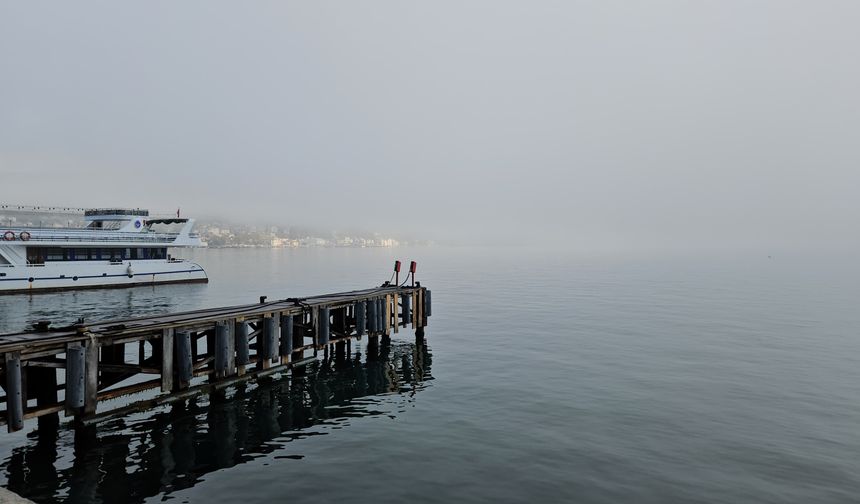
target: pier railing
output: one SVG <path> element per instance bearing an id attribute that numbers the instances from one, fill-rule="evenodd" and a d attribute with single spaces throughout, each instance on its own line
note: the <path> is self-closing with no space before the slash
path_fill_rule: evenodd
<path id="1" fill-rule="evenodd" d="M 371 348 L 409 324 L 421 339 L 431 311 L 430 291 L 419 285 L 412 287 L 384 286 L 370 289 L 302 298 L 293 298 L 238 306 L 215 308 L 74 326 L 57 330 L 43 326 L 34 331 L 0 336 L 0 378 L 6 395 L 0 399 L 3 419 L 10 431 L 21 430 L 26 419 L 63 413 L 85 422 L 105 416 L 103 412 L 96 414 L 99 402 L 152 389 L 160 389 L 161 395 L 146 404 L 169 401 L 252 377 L 283 371 L 302 365 L 323 351 L 324 355 L 347 352 L 352 340 L 366 336 Z"/>

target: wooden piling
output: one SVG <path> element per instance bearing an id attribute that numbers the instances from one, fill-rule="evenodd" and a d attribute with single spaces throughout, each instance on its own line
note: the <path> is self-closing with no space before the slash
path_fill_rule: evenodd
<path id="1" fill-rule="evenodd" d="M 364 301 L 359 301 L 354 304 L 355 322 L 355 330 L 357 336 L 362 336 L 365 334 L 366 326 L 366 305 Z"/>
<path id="2" fill-rule="evenodd" d="M 276 342 L 277 336 L 276 318 L 270 315 L 264 317 L 262 323 L 262 332 L 260 337 L 258 337 L 259 344 L 258 349 L 258 367 L 265 369 L 271 368 L 271 360 L 277 355 L 277 346 Z"/>
<path id="3" fill-rule="evenodd" d="M 173 390 L 173 385 L 174 371 L 173 367 L 174 363 L 174 354 L 173 350 L 174 344 L 173 340 L 174 336 L 174 328 L 167 328 L 162 330 L 162 338 L 161 342 L 162 346 L 161 386 L 161 392 L 169 392 Z"/>
<path id="4" fill-rule="evenodd" d="M 375 335 L 378 331 L 378 323 L 379 319 L 377 315 L 377 304 L 375 299 L 369 299 L 365 301 L 365 305 L 368 318 L 368 330 L 371 335 Z"/>
<path id="5" fill-rule="evenodd" d="M 320 307 L 319 311 L 317 343 L 318 347 L 324 347 L 328 344 L 330 337 L 330 309 L 327 307 Z"/>
<path id="6" fill-rule="evenodd" d="M 227 376 L 228 358 L 228 329 L 227 324 L 223 322 L 218 322 L 215 327 L 215 345 L 214 352 L 215 374 L 217 378 L 223 378 Z"/>
<path id="7" fill-rule="evenodd" d="M 432 316 L 431 309 L 431 291 L 428 289 L 424 289 L 423 293 L 424 303 L 425 318 Z"/>
<path id="8" fill-rule="evenodd" d="M 85 342 L 85 393 L 84 395 L 85 399 L 82 414 L 89 415 L 96 413 L 98 399 L 99 345 L 95 335 L 91 333 L 85 333 L 88 338 Z"/>
<path id="9" fill-rule="evenodd" d="M 288 363 L 293 350 L 293 333 L 294 329 L 293 324 L 293 315 L 281 315 L 280 326 L 280 342 L 279 351 L 282 365 Z"/>
<path id="10" fill-rule="evenodd" d="M 235 323 L 235 327 L 234 331 L 235 335 L 236 361 L 237 373 L 240 377 L 245 374 L 247 364 L 250 362 L 250 356 L 248 336 L 248 324 L 243 320 L 237 320 Z"/>
<path id="11" fill-rule="evenodd" d="M 397 296 L 387 295 L 385 296 L 386 306 L 386 335 L 390 335 L 392 326 L 393 326 L 393 332 L 398 334 L 399 330 Z"/>
<path id="12" fill-rule="evenodd" d="M 412 308 L 411 317 L 411 326 L 413 330 L 418 326 L 417 317 L 420 312 L 419 297 L 420 291 L 413 291 L 411 294 L 412 303 L 411 304 Z"/>
<path id="13" fill-rule="evenodd" d="M 186 389 L 189 385 L 193 375 L 193 367 L 191 345 L 191 334 L 187 331 L 180 331 L 175 334 L 176 344 L 176 355 L 178 363 L 177 376 L 178 380 L 177 389 Z"/>
<path id="14" fill-rule="evenodd" d="M 23 398 L 21 358 L 20 352 L 10 352 L 5 354 L 6 381 L 7 421 L 8 432 L 12 432 L 17 431 L 23 428 L 23 416 L 25 404 Z"/>
<path id="15" fill-rule="evenodd" d="M 403 327 L 407 327 L 407 322 L 411 320 L 411 307 L 410 303 L 411 299 L 411 295 L 407 294 L 400 294 L 401 304 L 401 320 L 399 321 Z"/>
<path id="16" fill-rule="evenodd" d="M 38 417 L 38 424 L 40 428 L 45 427 L 55 428 L 59 422 L 59 417 L 58 412 L 62 410 L 58 402 L 58 390 L 57 369 L 27 366 L 26 372 L 29 376 L 27 382 L 32 390 L 36 400 L 36 409 L 39 411 L 54 411 Z"/>
<path id="17" fill-rule="evenodd" d="M 67 416 L 80 414 L 85 403 L 86 354 L 85 347 L 79 343 L 71 343 L 67 346 L 66 353 L 65 402 L 65 410 Z"/>

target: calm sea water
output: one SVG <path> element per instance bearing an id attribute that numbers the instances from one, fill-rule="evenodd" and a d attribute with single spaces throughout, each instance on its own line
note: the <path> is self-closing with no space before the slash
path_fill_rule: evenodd
<path id="1" fill-rule="evenodd" d="M 31 421 L 22 433 L 0 434 L 0 470 L 6 486 L 38 502 L 330 502 L 559 502 L 614 503 L 858 502 L 860 491 L 860 270 L 819 261 L 742 257 L 729 260 L 580 260 L 562 253 L 521 249 L 430 249 L 200 250 L 192 254 L 210 273 L 211 284 L 0 298 L 0 331 L 18 330 L 34 320 L 96 319 L 237 303 L 366 287 L 388 279 L 394 258 L 419 260 L 419 279 L 433 290 L 433 314 L 422 346 L 408 330 L 395 336 L 389 353 L 376 363 L 351 362 L 336 368 L 314 364 L 305 377 L 283 378 L 234 388 L 223 394 L 124 417 L 78 432 L 66 427 L 37 431 Z"/>

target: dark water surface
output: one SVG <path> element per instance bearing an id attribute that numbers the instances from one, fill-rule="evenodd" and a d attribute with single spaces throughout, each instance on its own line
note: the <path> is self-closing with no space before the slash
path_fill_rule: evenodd
<path id="1" fill-rule="evenodd" d="M 97 319 L 254 301 L 262 294 L 271 299 L 366 287 L 387 280 L 394 258 L 419 260 L 419 279 L 433 290 L 433 313 L 423 346 L 407 331 L 401 332 L 377 361 L 312 366 L 304 377 L 284 377 L 117 419 L 77 433 L 67 426 L 37 431 L 32 421 L 18 434 L 0 434 L 1 469 L 6 486 L 39 502 L 332 502 L 646 502 L 859 502 L 860 494 L 860 271 L 824 262 L 751 257 L 729 260 L 661 261 L 579 260 L 561 253 L 520 249 L 424 249 L 199 250 L 192 254 L 210 273 L 211 284 L 0 298 L 0 331 L 16 330 L 35 320 Z"/>

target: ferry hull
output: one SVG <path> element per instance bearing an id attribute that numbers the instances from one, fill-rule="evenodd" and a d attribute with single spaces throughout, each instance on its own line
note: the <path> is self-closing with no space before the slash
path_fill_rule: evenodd
<path id="1" fill-rule="evenodd" d="M 189 261 L 139 260 L 128 260 L 121 263 L 110 263 L 103 261 L 48 264 L 41 266 L 16 266 L 0 268 L 0 285 L 0 294 L 42 293 L 72 290 L 133 287 L 183 283 L 208 283 L 208 278 L 202 267 Z"/>

